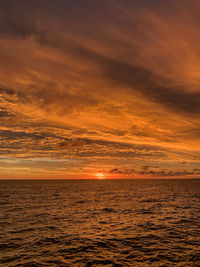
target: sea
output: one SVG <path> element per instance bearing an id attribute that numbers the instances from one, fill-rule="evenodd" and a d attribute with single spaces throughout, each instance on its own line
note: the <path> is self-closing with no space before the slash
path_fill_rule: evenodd
<path id="1" fill-rule="evenodd" d="M 196 266 L 200 266 L 200 179 L 189 179 L 115 180 L 36 180 L 0 181 L 0 266 L 29 266 L 33 267 L 40 266 L 78 266 L 105 266 L 109 267 L 132 266 Z"/>

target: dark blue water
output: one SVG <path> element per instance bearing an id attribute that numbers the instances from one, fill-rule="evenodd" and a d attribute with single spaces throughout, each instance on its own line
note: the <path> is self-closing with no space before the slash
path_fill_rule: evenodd
<path id="1" fill-rule="evenodd" d="M 71 180 L 64 181 L 0 181 L 0 266 L 137 266 L 200 266 L 200 180 Z"/>

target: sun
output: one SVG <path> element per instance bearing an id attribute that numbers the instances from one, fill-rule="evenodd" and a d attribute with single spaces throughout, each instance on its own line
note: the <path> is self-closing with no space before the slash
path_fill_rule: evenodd
<path id="1" fill-rule="evenodd" d="M 105 178 L 105 174 L 103 173 L 96 173 L 95 176 L 99 179 L 104 179 Z"/>

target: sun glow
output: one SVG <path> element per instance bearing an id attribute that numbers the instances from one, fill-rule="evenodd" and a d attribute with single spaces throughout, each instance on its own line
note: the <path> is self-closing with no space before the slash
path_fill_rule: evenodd
<path id="1" fill-rule="evenodd" d="M 105 174 L 103 173 L 97 173 L 94 175 L 98 178 L 96 179 L 104 179 L 105 178 Z"/>

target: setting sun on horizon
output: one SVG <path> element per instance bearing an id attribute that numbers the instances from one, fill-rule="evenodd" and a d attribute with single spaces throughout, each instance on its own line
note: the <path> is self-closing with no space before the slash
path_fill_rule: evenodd
<path id="1" fill-rule="evenodd" d="M 97 173 L 96 172 L 95 177 L 98 179 L 105 179 L 106 178 L 104 173 L 99 173 L 101 172 Z"/>

